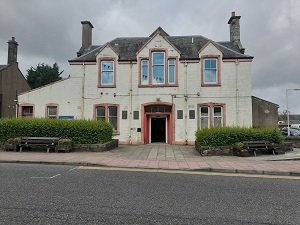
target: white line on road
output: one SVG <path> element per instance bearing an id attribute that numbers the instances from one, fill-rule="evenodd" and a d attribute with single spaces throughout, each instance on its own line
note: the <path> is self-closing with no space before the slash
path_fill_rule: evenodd
<path id="1" fill-rule="evenodd" d="M 79 166 L 78 169 L 87 170 L 98 170 L 117 171 L 138 172 L 160 173 L 177 174 L 184 174 L 199 175 L 214 176 L 218 176 L 239 177 L 257 178 L 278 179 L 300 180 L 300 177 L 296 176 L 284 176 L 276 175 L 256 174 L 252 174 L 232 173 L 227 173 L 211 172 L 191 171 L 172 170 L 156 169 L 147 169 L 127 168 L 108 167 L 104 167 L 98 166 L 100 167 L 94 166 Z"/>
<path id="2" fill-rule="evenodd" d="M 62 174 L 57 174 L 51 177 L 30 177 L 33 179 L 52 179 L 56 177 L 61 175 Z"/>

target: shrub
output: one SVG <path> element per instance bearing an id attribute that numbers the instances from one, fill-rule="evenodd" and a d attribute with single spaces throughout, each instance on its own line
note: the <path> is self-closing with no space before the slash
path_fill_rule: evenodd
<path id="1" fill-rule="evenodd" d="M 4 142 L 10 138 L 25 136 L 40 137 L 57 137 L 65 139 L 71 139 L 74 143 L 83 144 L 101 144 L 111 140 L 113 132 L 112 126 L 108 123 L 104 121 L 88 120 L 69 120 L 47 119 L 0 119 L 0 142 Z"/>
<path id="2" fill-rule="evenodd" d="M 247 141 L 256 141 L 263 140 L 268 141 L 272 143 L 282 143 L 284 138 L 280 133 L 278 129 L 256 128 L 251 128 L 229 127 L 221 127 L 217 128 L 207 128 L 196 131 L 196 142 L 203 146 L 211 146 L 209 147 L 220 146 L 233 145 L 240 142 Z"/>

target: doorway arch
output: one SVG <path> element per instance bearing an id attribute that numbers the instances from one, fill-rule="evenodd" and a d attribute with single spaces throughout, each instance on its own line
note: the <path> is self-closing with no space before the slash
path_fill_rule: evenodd
<path id="1" fill-rule="evenodd" d="M 157 142 L 172 144 L 174 141 L 174 106 L 172 103 L 164 102 L 153 102 L 149 103 L 142 104 L 142 139 L 145 144 Z"/>

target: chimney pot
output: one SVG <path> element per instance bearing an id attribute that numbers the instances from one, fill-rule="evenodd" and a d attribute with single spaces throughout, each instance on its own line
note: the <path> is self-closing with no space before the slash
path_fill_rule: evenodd
<path id="1" fill-rule="evenodd" d="M 233 10 L 232 15 L 233 18 L 235 16 L 235 12 Z"/>

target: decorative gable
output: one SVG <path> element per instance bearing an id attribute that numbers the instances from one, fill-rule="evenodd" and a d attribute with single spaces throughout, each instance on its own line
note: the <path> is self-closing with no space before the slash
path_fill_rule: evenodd
<path id="1" fill-rule="evenodd" d="M 112 47 L 109 43 L 105 45 L 96 53 L 96 57 L 97 59 L 102 58 L 118 58 L 118 54 Z"/>
<path id="2" fill-rule="evenodd" d="M 219 47 L 215 45 L 214 42 L 210 41 L 207 44 L 202 47 L 199 51 L 199 58 L 201 58 L 203 56 L 223 56 L 223 55 L 222 51 L 218 48 Z"/>

